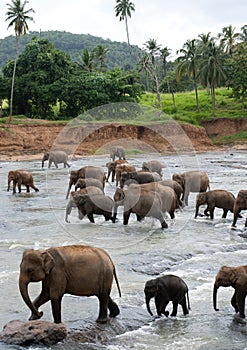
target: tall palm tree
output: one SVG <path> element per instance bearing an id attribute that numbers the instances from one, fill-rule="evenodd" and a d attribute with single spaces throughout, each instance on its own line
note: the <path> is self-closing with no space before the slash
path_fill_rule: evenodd
<path id="1" fill-rule="evenodd" d="M 238 38 L 240 37 L 240 33 L 236 33 L 235 30 L 236 28 L 231 25 L 227 26 L 222 29 L 222 33 L 219 33 L 218 36 L 220 39 L 220 44 L 225 48 L 225 52 L 232 56 L 234 47 Z"/>
<path id="2" fill-rule="evenodd" d="M 165 78 L 167 78 L 167 58 L 170 54 L 170 50 L 167 46 L 165 47 L 160 49 L 161 59 L 162 59 L 163 73 L 165 80 L 166 79 L 167 83 L 168 93 L 170 92 L 170 88 L 169 81 L 170 80 Z"/>
<path id="3" fill-rule="evenodd" d="M 9 124 L 10 124 L 12 119 L 13 105 L 14 84 L 15 78 L 17 60 L 19 55 L 19 45 L 21 36 L 26 34 L 29 29 L 27 21 L 34 21 L 32 17 L 28 15 L 35 12 L 32 8 L 25 10 L 25 8 L 29 1 L 25 0 L 22 4 L 21 0 L 12 0 L 10 4 L 7 4 L 8 9 L 6 13 L 6 21 L 10 21 L 7 28 L 14 26 L 14 28 L 16 39 L 16 54 L 13 71 L 11 87 L 10 101 Z"/>
<path id="4" fill-rule="evenodd" d="M 200 76 L 202 81 L 204 85 L 210 87 L 212 102 L 212 116 L 215 117 L 215 88 L 222 85 L 226 80 L 227 75 L 226 68 L 226 53 L 224 53 L 221 46 L 217 46 L 213 41 L 208 44 L 205 52 L 204 52 L 202 60 L 200 66 Z"/>
<path id="5" fill-rule="evenodd" d="M 200 108 L 198 94 L 197 80 L 198 76 L 198 67 L 200 58 L 200 54 L 198 48 L 198 46 L 195 39 L 191 40 L 187 40 L 182 49 L 178 50 L 177 53 L 181 55 L 177 58 L 177 62 L 178 64 L 176 69 L 177 71 L 177 77 L 178 79 L 184 74 L 188 76 L 192 76 L 194 84 L 194 88 L 196 97 L 196 103 L 198 112 L 200 112 Z"/>
<path id="6" fill-rule="evenodd" d="M 127 39 L 129 49 L 130 57 L 132 56 L 130 42 L 129 38 L 128 21 L 128 17 L 131 18 L 131 12 L 134 11 L 135 11 L 135 7 L 134 3 L 129 0 L 116 0 L 115 13 L 115 14 L 117 18 L 118 16 L 120 21 L 124 20 L 126 29 Z"/>
<path id="7" fill-rule="evenodd" d="M 106 48 L 100 44 L 93 49 L 94 58 L 96 67 L 101 71 L 105 70 L 106 66 L 105 62 L 106 60 L 107 54 L 108 54 L 110 50 L 107 48 Z"/>
<path id="8" fill-rule="evenodd" d="M 156 58 L 157 54 L 160 54 L 160 45 L 158 45 L 156 40 L 154 39 L 150 39 L 144 44 L 145 46 L 146 51 L 147 51 L 150 62 L 148 66 L 149 66 L 149 71 L 152 78 L 153 79 L 156 91 L 157 98 L 159 106 L 160 112 L 162 112 L 162 105 L 160 93 L 159 83 L 157 71 L 155 56 Z"/>

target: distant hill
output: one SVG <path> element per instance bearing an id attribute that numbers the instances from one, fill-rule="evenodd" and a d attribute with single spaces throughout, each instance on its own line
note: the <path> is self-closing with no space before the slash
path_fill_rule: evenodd
<path id="1" fill-rule="evenodd" d="M 31 32 L 21 37 L 20 44 L 20 53 L 24 50 L 25 45 L 35 37 L 44 39 L 45 37 L 54 44 L 55 48 L 66 52 L 70 54 L 72 60 L 76 60 L 77 53 L 82 51 L 84 49 L 91 49 L 95 47 L 99 44 L 109 49 L 109 51 L 106 62 L 108 69 L 111 69 L 117 67 L 125 68 L 130 66 L 130 57 L 128 45 L 126 42 L 120 42 L 112 41 L 109 39 L 105 39 L 87 34 L 74 34 L 63 31 L 46 31 L 42 32 Z M 8 59 L 15 59 L 15 49 L 16 39 L 14 35 L 12 35 L 0 40 L 0 68 L 4 67 Z M 142 50 L 138 46 L 132 45 L 132 60 L 133 58 L 132 66 L 135 66 L 142 54 Z"/>

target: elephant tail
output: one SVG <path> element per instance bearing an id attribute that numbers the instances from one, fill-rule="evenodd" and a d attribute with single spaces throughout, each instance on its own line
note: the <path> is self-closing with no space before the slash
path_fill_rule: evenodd
<path id="1" fill-rule="evenodd" d="M 119 294 L 119 297 L 121 297 L 121 292 L 120 287 L 117 276 L 115 268 L 115 265 L 113 268 L 113 274 L 115 279 Z"/>
<path id="2" fill-rule="evenodd" d="M 187 297 L 188 309 L 191 310 L 190 304 L 188 290 L 186 293 Z"/>

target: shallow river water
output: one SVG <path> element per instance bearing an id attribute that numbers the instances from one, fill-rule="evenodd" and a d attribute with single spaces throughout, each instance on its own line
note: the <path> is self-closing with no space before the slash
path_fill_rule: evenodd
<path id="1" fill-rule="evenodd" d="M 104 248 L 109 252 L 115 263 L 123 297 L 119 298 L 114 282 L 112 293 L 113 299 L 123 308 L 134 306 L 147 313 L 147 322 L 137 329 L 126 332 L 116 337 L 107 345 L 78 344 L 74 349 L 107 349 L 111 350 L 138 349 L 218 349 L 247 349 L 247 324 L 235 322 L 234 311 L 230 304 L 233 288 L 219 288 L 218 299 L 219 312 L 214 311 L 212 303 L 212 294 L 214 278 L 221 265 L 235 266 L 247 264 L 247 235 L 243 228 L 246 214 L 237 223 L 237 230 L 230 229 L 233 216 L 230 212 L 225 220 L 221 218 L 222 211 L 216 208 L 214 221 L 201 216 L 194 220 L 195 202 L 196 193 L 189 196 L 189 206 L 178 212 L 174 221 L 167 217 L 168 229 L 161 230 L 159 222 L 149 217 L 140 223 L 132 217 L 127 227 L 123 227 L 121 214 L 117 223 L 105 222 L 103 217 L 96 217 L 96 224 L 91 224 L 86 217 L 81 222 L 77 217 L 76 209 L 72 210 L 70 224 L 64 222 L 66 202 L 65 196 L 68 184 L 69 170 L 61 168 L 41 169 L 41 161 L 27 161 L 23 162 L 2 162 L 0 170 L 1 211 L 0 234 L 0 301 L 0 328 L 13 319 L 28 320 L 29 311 L 21 298 L 18 288 L 19 266 L 23 251 L 28 248 L 41 249 L 53 246 L 79 243 L 92 245 Z M 247 165 L 246 152 L 236 151 L 164 157 L 155 155 L 164 165 L 163 178 L 170 178 L 173 173 L 196 169 L 205 170 L 209 175 L 211 189 L 226 189 L 236 195 L 240 189 L 247 189 L 246 177 L 247 173 Z M 190 314 L 185 317 L 179 305 L 177 317 L 153 319 L 145 310 L 143 289 L 146 281 L 164 273 L 171 273 L 182 277 L 188 285 L 191 308 Z M 97 319 L 98 305 L 96 298 L 81 298 L 68 295 L 63 298 L 62 319 L 65 324 L 88 318 Z M 24 191 L 20 194 L 13 195 L 6 191 L 8 171 L 14 169 L 26 169 L 32 172 L 39 192 L 32 191 L 28 194 Z M 95 165 L 104 166 L 109 159 L 103 155 L 71 161 L 73 170 L 85 165 Z M 143 161 L 154 155 L 130 157 L 129 162 L 140 168 Z M 52 321 L 49 303 L 43 307 L 45 320 Z M 30 286 L 30 295 L 36 297 L 40 287 L 39 282 Z M 106 193 L 112 196 L 115 190 L 115 184 L 106 184 Z M 0 349 L 22 349 L 20 347 L 1 344 Z M 59 344 L 46 349 L 60 349 Z M 150 304 L 154 312 L 154 303 Z M 39 349 L 34 346 L 29 349 Z"/>

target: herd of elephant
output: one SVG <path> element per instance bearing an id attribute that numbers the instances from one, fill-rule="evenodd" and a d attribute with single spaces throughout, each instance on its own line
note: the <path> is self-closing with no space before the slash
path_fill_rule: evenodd
<path id="1" fill-rule="evenodd" d="M 196 199 L 195 219 L 198 215 L 200 205 L 207 205 L 204 215 L 214 218 L 214 211 L 215 207 L 223 209 L 223 219 L 230 210 L 234 215 L 232 226 L 235 226 L 241 210 L 247 209 L 247 190 L 240 190 L 236 198 L 232 193 L 225 190 L 210 190 L 209 179 L 205 171 L 190 171 L 179 174 L 173 174 L 172 179 L 162 179 L 162 165 L 157 159 L 142 163 L 142 169 L 138 170 L 126 160 L 124 147 L 113 147 L 110 156 L 112 160 L 106 164 L 108 171 L 106 175 L 103 167 L 91 166 L 85 166 L 77 170 L 70 171 L 69 186 L 66 194 L 67 202 L 65 219 L 68 223 L 72 208 L 77 208 L 79 218 L 83 219 L 86 215 L 90 222 L 94 222 L 94 215 L 103 215 L 106 220 L 110 220 L 114 223 L 117 219 L 118 206 L 123 206 L 123 224 L 127 226 L 131 213 L 136 214 L 136 219 L 140 221 L 149 216 L 159 220 L 162 229 L 168 227 L 163 214 L 168 213 L 173 220 L 176 210 L 188 205 L 188 199 L 190 192 L 199 192 Z M 28 250 L 23 253 L 22 261 L 20 266 L 19 289 L 24 301 L 32 312 L 30 319 L 38 319 L 44 314 L 37 309 L 42 305 L 50 300 L 54 322 L 61 323 L 61 303 L 63 295 L 67 293 L 80 296 L 97 296 L 99 300 L 99 314 L 96 322 L 106 323 L 107 315 L 109 309 L 109 317 L 116 317 L 120 311 L 118 305 L 109 297 L 114 277 L 121 297 L 121 293 L 114 264 L 108 253 L 104 249 L 82 245 L 73 245 L 62 247 L 55 247 L 44 250 Z M 170 315 L 166 308 L 170 300 L 173 304 L 172 316 L 176 316 L 179 303 L 185 316 L 189 313 L 190 306 L 187 285 L 180 277 L 173 275 L 165 275 L 146 282 L 144 290 L 147 310 L 151 315 L 150 300 L 154 298 L 157 315 Z M 215 279 L 213 294 L 213 309 L 217 310 L 217 291 L 219 287 L 233 287 L 235 291 L 231 300 L 231 304 L 240 318 L 245 318 L 245 298 L 247 294 L 247 265 L 234 267 L 222 266 Z M 26 170 L 15 170 L 8 173 L 8 191 L 13 180 L 13 193 L 16 194 L 16 184 L 20 193 L 22 185 L 26 186 L 27 192 L 32 188 L 39 191 L 35 185 L 32 174 Z M 53 162 L 57 168 L 60 162 L 69 167 L 67 153 L 60 151 L 54 151 L 43 155 L 42 168 L 46 159 L 49 163 L 50 168 Z M 28 283 L 42 281 L 42 289 L 40 294 L 32 303 L 28 294 Z M 104 193 L 105 185 L 111 177 L 111 182 L 116 181 L 116 189 L 113 200 Z M 73 184 L 75 189 L 71 191 Z"/>

